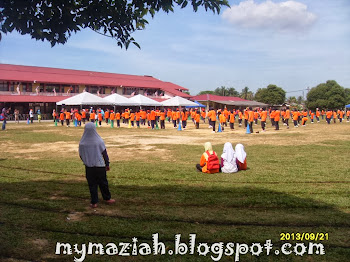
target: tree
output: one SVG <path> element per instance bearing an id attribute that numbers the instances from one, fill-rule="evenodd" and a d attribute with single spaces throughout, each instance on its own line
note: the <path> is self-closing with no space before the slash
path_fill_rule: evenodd
<path id="1" fill-rule="evenodd" d="M 287 98 L 286 102 L 289 104 L 297 104 L 298 102 L 296 97 L 295 96 L 291 96 Z"/>
<path id="2" fill-rule="evenodd" d="M 341 86 L 334 80 L 329 80 L 325 83 L 322 83 L 315 87 L 314 87 L 308 92 L 307 97 L 306 105 L 308 109 L 315 110 L 316 108 L 320 108 L 327 109 L 325 108 L 333 109 L 337 109 L 345 107 L 346 98 L 346 94 L 345 89 Z"/>
<path id="3" fill-rule="evenodd" d="M 227 88 L 224 86 L 220 86 L 222 87 L 219 87 L 214 90 L 214 94 L 216 95 L 225 96 L 239 96 L 239 94 L 233 87 Z"/>
<path id="4" fill-rule="evenodd" d="M 52 46 L 66 43 L 71 34 L 79 31 L 85 28 L 89 28 L 94 31 L 117 40 L 118 46 L 127 48 L 131 42 L 140 48 L 140 47 L 131 34 L 137 30 L 143 30 L 148 23 L 146 17 L 150 15 L 153 18 L 156 12 L 163 11 L 167 13 L 174 11 L 174 5 L 184 9 L 190 2 L 195 13 L 201 5 L 206 11 L 210 10 L 214 13 L 219 13 L 222 6 L 229 6 L 227 0 L 136 0 L 64 0 L 56 1 L 48 0 L 44 1 L 40 0 L 7 0 L 5 1 L 0 1 L 0 41 L 1 39 L 1 32 L 5 34 L 14 30 L 23 35 L 28 34 L 33 38 L 37 40 L 46 40 L 50 42 Z"/>
<path id="5" fill-rule="evenodd" d="M 271 105 L 275 105 L 282 104 L 285 102 L 286 96 L 286 92 L 281 88 L 271 84 L 266 87 L 268 88 L 259 88 L 255 94 L 255 100 L 261 102 Z"/>
<path id="6" fill-rule="evenodd" d="M 209 94 L 214 94 L 214 91 L 208 90 L 204 91 L 200 91 L 198 94 L 198 95 Z"/>
<path id="7" fill-rule="evenodd" d="M 303 96 L 298 96 L 297 101 L 298 104 L 303 104 L 305 101 Z"/>
<path id="8" fill-rule="evenodd" d="M 350 88 L 345 88 L 345 102 L 346 106 L 348 104 L 350 104 Z"/>
<path id="9" fill-rule="evenodd" d="M 246 88 L 243 88 L 240 94 L 240 97 L 247 100 L 252 100 L 254 99 L 254 95 L 252 91 L 251 90 L 250 92 L 248 87 L 244 87 Z"/>

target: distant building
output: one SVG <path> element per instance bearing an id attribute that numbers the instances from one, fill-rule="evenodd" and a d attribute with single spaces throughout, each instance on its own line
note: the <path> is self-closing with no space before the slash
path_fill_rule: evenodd
<path id="1" fill-rule="evenodd" d="M 98 94 L 103 97 L 112 93 L 116 93 L 127 97 L 138 94 L 146 95 L 150 97 L 159 100 L 170 98 L 174 96 L 180 96 L 186 98 L 192 97 L 185 93 L 188 89 L 172 83 L 159 80 L 151 76 L 143 76 L 87 71 L 63 69 L 5 64 L 0 64 L 0 107 L 9 106 L 18 108 L 21 114 L 28 113 L 29 108 L 40 108 L 41 112 L 50 114 L 55 107 L 55 103 L 73 95 L 86 91 L 91 93 Z"/>
<path id="2" fill-rule="evenodd" d="M 248 100 L 243 99 L 238 97 L 222 96 L 210 94 L 203 94 L 201 95 L 193 96 L 192 99 L 197 101 L 204 105 L 206 105 L 207 109 L 210 107 L 212 107 L 216 109 L 222 109 L 225 107 L 230 110 L 233 109 L 240 109 L 248 107 L 267 107 L 268 105 L 260 102 Z"/>

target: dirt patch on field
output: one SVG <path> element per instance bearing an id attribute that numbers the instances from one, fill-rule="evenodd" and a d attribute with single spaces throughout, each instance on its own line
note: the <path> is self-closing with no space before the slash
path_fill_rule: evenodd
<path id="1" fill-rule="evenodd" d="M 84 215 L 84 213 L 80 212 L 75 212 L 68 214 L 68 216 L 66 218 L 66 220 L 72 222 L 77 221 L 81 221 L 83 219 Z"/>
<path id="2" fill-rule="evenodd" d="M 35 239 L 30 241 L 33 246 L 37 249 L 39 250 L 43 250 L 44 248 L 48 246 L 49 243 L 48 240 L 44 239 Z"/>
<path id="3" fill-rule="evenodd" d="M 252 145 L 272 145 L 281 146 L 286 145 L 313 144 L 324 145 L 323 142 L 331 140 L 350 140 L 350 123 L 345 123 L 329 124 L 319 123 L 309 124 L 305 127 L 294 128 L 292 124 L 288 130 L 286 126 L 281 125 L 279 131 L 275 131 L 268 123 L 266 132 L 261 132 L 260 125 L 253 125 L 254 132 L 250 134 L 246 134 L 246 128 L 235 125 L 235 130 L 231 130 L 226 126 L 224 132 L 218 133 L 213 133 L 212 129 L 208 128 L 208 124 L 201 123 L 200 129 L 195 129 L 193 125 L 189 123 L 187 129 L 182 131 L 175 129 L 168 125 L 165 130 L 151 130 L 143 127 L 139 129 L 129 129 L 125 127 L 112 129 L 105 124 L 97 130 L 105 142 L 111 161 L 143 160 L 147 161 L 150 159 L 168 160 L 172 158 L 171 151 L 157 145 L 197 145 L 202 146 L 205 142 L 209 141 L 214 145 L 222 145 L 226 142 L 230 142 L 234 145 L 238 143 L 241 143 L 247 146 Z M 42 156 L 54 153 L 56 157 L 65 157 L 68 155 L 78 156 L 78 144 L 84 128 L 74 128 L 58 127 L 52 128 L 51 125 L 46 123 L 48 130 L 44 130 L 42 124 L 38 130 L 33 126 L 32 132 L 40 133 L 49 132 L 54 136 L 55 134 L 76 137 L 76 141 L 65 141 L 33 143 L 18 143 L 12 140 L 3 141 L 2 153 L 8 153 L 13 154 L 15 158 L 36 159 L 40 159 Z M 331 138 L 328 134 L 332 134 Z"/>

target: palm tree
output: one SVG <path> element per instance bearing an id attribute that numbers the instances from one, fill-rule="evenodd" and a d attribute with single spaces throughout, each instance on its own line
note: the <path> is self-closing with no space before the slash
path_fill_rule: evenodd
<path id="1" fill-rule="evenodd" d="M 246 88 L 243 88 L 241 94 L 240 92 L 240 97 L 247 100 L 253 100 L 254 96 L 253 92 L 248 90 L 250 89 L 248 87 L 244 87 Z"/>

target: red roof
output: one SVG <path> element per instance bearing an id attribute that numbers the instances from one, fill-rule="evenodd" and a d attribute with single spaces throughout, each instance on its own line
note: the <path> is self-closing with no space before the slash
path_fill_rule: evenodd
<path id="1" fill-rule="evenodd" d="M 113 87 L 119 86 L 141 88 L 151 88 L 164 90 L 174 95 L 177 95 L 183 97 L 192 97 L 178 90 L 186 91 L 187 89 L 172 83 L 162 81 L 150 76 L 142 76 L 99 72 L 63 69 L 40 67 L 18 65 L 0 64 L 0 80 L 6 81 L 25 82 L 52 83 L 50 84 L 82 85 L 108 86 Z"/>
<path id="2" fill-rule="evenodd" d="M 18 102 L 37 103 L 46 103 L 53 102 L 55 103 L 67 98 L 68 97 L 60 96 L 50 96 L 30 95 L 0 95 L 0 102 Z"/>
<path id="3" fill-rule="evenodd" d="M 223 96 L 208 94 L 203 94 L 201 95 L 193 96 L 192 99 L 198 101 L 250 101 L 237 97 Z"/>

